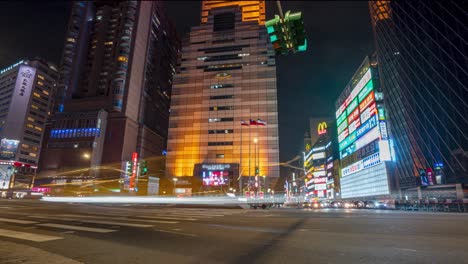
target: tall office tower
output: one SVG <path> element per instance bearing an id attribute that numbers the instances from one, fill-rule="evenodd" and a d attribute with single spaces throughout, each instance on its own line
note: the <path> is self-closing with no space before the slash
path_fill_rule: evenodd
<path id="1" fill-rule="evenodd" d="M 45 128 L 45 123 L 51 113 L 54 102 L 54 96 L 58 79 L 58 71 L 56 66 L 41 59 L 32 59 L 30 60 L 22 60 L 0 71 L 0 91 L 1 95 L 0 102 L 0 136 L 1 140 L 0 151 L 0 190 L 12 188 L 18 189 L 30 187 L 37 167 Z"/>
<path id="2" fill-rule="evenodd" d="M 180 73 L 176 75 L 171 106 L 168 147 L 166 170 L 170 177 L 188 176 L 193 182 L 193 188 L 216 188 L 226 186 L 239 190 L 237 179 L 242 176 L 242 189 L 263 190 L 275 183 L 279 175 L 278 125 L 277 106 L 276 71 L 274 52 L 268 38 L 264 23 L 265 1 L 202 1 L 202 24 L 191 29 L 188 43 L 183 46 Z"/>
<path id="3" fill-rule="evenodd" d="M 462 3 L 454 0 L 444 1 L 396 1 L 370 1 L 369 4 L 376 45 L 385 103 L 388 108 L 389 125 L 396 151 L 396 170 L 401 188 L 405 189 L 417 186 L 445 183 L 468 183 L 468 104 L 466 98 L 468 98 L 468 51 L 466 37 L 468 33 L 466 12 Z"/>
<path id="4" fill-rule="evenodd" d="M 131 159 L 133 152 L 137 152 L 143 158 L 160 154 L 165 149 L 172 81 L 175 70 L 180 44 L 174 27 L 166 18 L 162 1 L 80 1 L 74 2 L 66 35 L 61 65 L 61 76 L 57 111 L 52 119 L 47 145 L 41 164 L 41 169 L 50 170 L 61 170 L 67 167 L 86 167 L 104 164 L 117 164 Z"/>

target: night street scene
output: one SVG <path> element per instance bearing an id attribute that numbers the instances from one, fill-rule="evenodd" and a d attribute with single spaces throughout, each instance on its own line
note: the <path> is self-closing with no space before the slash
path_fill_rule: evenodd
<path id="1" fill-rule="evenodd" d="M 0 221 L 0 263 L 53 264 L 227 263 L 232 264 L 261 263 L 377 263 L 468 263 L 468 0 L 312 1 L 137 1 L 121 0 L 59 1 L 12 1 L 0 1 Z"/>

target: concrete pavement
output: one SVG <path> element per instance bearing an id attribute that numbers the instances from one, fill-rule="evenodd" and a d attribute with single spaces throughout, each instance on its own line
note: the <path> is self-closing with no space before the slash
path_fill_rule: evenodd
<path id="1" fill-rule="evenodd" d="M 2 253 L 1 263 L 17 258 L 25 251 L 23 247 L 39 250 L 36 256 L 62 257 L 64 261 L 74 261 L 84 263 L 286 263 L 468 263 L 468 252 L 466 248 L 468 241 L 468 215 L 464 214 L 341 209 L 302 210 L 294 209 L 256 210 L 164 207 L 139 205 L 64 204 L 47 203 L 36 201 L 0 200 L 0 240 L 14 245 L 0 244 L 0 248 L 10 254 Z M 23 263 L 42 263 L 28 261 L 25 255 Z"/>

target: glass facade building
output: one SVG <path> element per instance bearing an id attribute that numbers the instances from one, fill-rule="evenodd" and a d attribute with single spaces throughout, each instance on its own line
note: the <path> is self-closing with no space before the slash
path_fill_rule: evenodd
<path id="1" fill-rule="evenodd" d="M 463 2 L 454 0 L 442 1 L 426 1 L 422 0 L 408 1 L 370 1 L 369 5 L 374 33 L 385 104 L 388 110 L 389 131 L 394 141 L 397 165 L 396 170 L 400 188 L 404 189 L 420 186 L 445 183 L 468 183 L 468 48 L 466 38 L 468 34 L 466 8 Z M 429 180 L 419 177 L 425 172 L 433 174 L 434 178 Z"/>
<path id="2" fill-rule="evenodd" d="M 200 179 L 212 175 L 221 175 L 228 178 L 221 183 L 236 187 L 241 175 L 243 180 L 243 188 L 247 188 L 248 176 L 253 180 L 255 175 L 262 176 L 258 181 L 260 185 L 274 183 L 279 176 L 278 123 L 275 56 L 264 25 L 265 1 L 202 1 L 202 24 L 192 28 L 182 49 L 180 72 L 176 75 L 172 96 L 166 169 L 169 177 L 195 176 Z"/>

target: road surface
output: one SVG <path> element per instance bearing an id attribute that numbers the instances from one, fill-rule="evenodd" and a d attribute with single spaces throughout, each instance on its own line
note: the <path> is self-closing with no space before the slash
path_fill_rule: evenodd
<path id="1" fill-rule="evenodd" d="M 182 208 L 125 204 L 121 205 L 48 203 L 36 201 L 0 200 L 0 263 L 125 263 L 289 263 L 468 263 L 468 214 L 388 211 L 384 210 L 334 209 L 309 210 L 297 209 L 250 210 L 232 209 Z"/>

